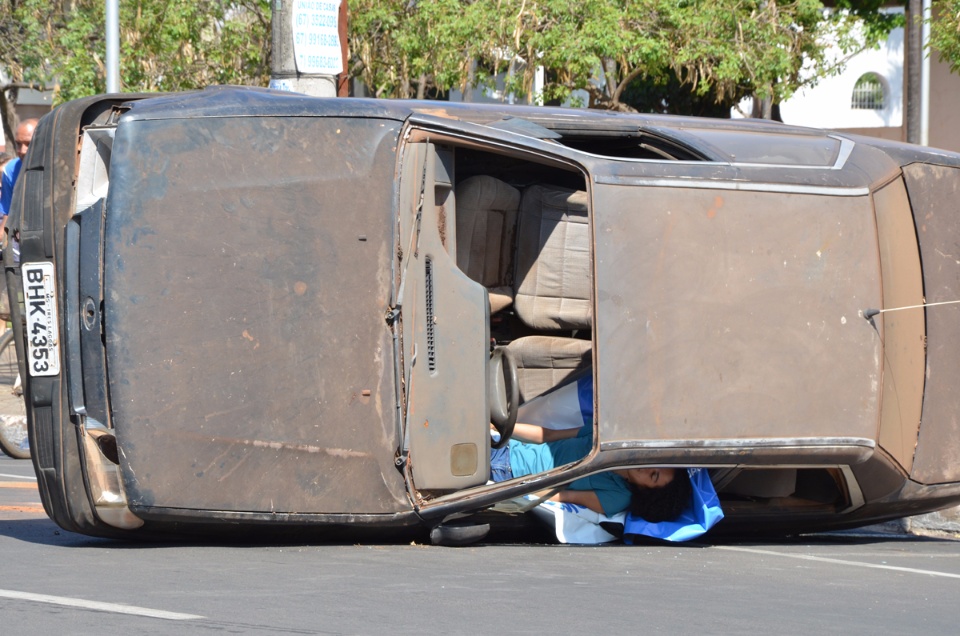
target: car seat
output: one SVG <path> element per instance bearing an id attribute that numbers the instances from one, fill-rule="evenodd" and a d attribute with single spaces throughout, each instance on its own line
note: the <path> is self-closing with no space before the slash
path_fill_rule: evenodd
<path id="1" fill-rule="evenodd" d="M 513 304 L 513 252 L 518 210 L 521 198 L 520 192 L 505 182 L 487 175 L 478 175 L 466 179 L 456 186 L 456 224 L 457 266 L 470 278 L 488 288 L 492 315 Z"/>
<path id="2" fill-rule="evenodd" d="M 521 321 L 531 329 L 548 333 L 517 338 L 508 346 L 517 362 L 521 401 L 526 401 L 561 383 L 574 371 L 588 367 L 592 361 L 592 343 L 590 337 L 592 322 L 590 239 L 587 192 L 545 185 L 535 185 L 525 189 L 520 204 L 517 232 L 517 252 L 514 271 L 514 308 Z"/>

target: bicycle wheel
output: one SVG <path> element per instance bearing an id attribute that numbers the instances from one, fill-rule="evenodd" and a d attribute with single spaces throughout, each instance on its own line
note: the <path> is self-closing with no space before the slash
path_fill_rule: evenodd
<path id="1" fill-rule="evenodd" d="M 8 329 L 0 338 L 0 450 L 11 457 L 18 459 L 29 459 L 30 455 L 25 404 L 19 384 L 19 368 L 12 329 Z"/>

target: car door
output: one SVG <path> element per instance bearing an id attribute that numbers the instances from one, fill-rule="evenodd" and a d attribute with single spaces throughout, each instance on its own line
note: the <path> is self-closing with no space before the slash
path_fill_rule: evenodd
<path id="1" fill-rule="evenodd" d="M 508 384 L 496 381 L 497 366 L 491 363 L 492 339 L 503 345 L 501 338 L 491 338 L 490 291 L 485 286 L 470 278 L 458 265 L 458 250 L 471 250 L 457 242 L 458 203 L 455 185 L 469 173 L 504 170 L 504 165 L 519 166 L 533 176 L 542 176 L 542 170 L 572 174 L 579 183 L 584 176 L 566 160 L 560 171 L 558 155 L 580 153 L 556 147 L 545 153 L 546 142 L 472 123 L 417 114 L 409 119 L 401 156 L 398 289 L 396 303 L 402 323 L 400 384 L 404 389 L 401 460 L 408 463 L 411 490 L 424 517 L 441 515 L 474 487 L 484 485 L 489 478 L 491 406 Z M 498 487 L 487 487 L 478 502 L 496 499 Z M 464 175 L 457 172 L 457 165 L 465 169 Z M 490 246 L 472 245 L 481 251 Z"/>
<path id="2" fill-rule="evenodd" d="M 453 155 L 426 140 L 405 144 L 402 153 L 399 216 L 399 284 L 394 301 L 400 324 L 402 354 L 398 381 L 405 391 L 401 401 L 402 443 L 400 452 L 414 488 L 425 491 L 446 491 L 484 483 L 488 479 L 490 445 L 488 391 L 488 364 L 490 357 L 489 317 L 490 313 L 486 290 L 458 269 L 455 259 L 455 229 L 453 219 Z"/>
<path id="3" fill-rule="evenodd" d="M 840 464 L 864 462 L 878 446 L 878 430 L 900 435 L 893 425 L 918 415 L 923 381 L 922 326 L 904 316 L 879 325 L 863 317 L 866 309 L 893 302 L 922 302 L 917 252 L 878 246 L 878 225 L 897 225 L 884 211 L 909 222 L 909 210 L 876 204 L 878 186 L 863 177 L 856 162 L 877 162 L 877 156 L 847 147 L 824 166 L 808 165 L 637 162 L 593 163 L 593 199 L 596 245 L 597 418 L 602 450 L 614 453 L 630 450 L 651 458 L 694 464 Z M 881 273 L 887 269 L 905 271 L 900 287 L 887 287 Z M 899 409 L 896 422 L 881 422 L 881 410 Z M 890 163 L 885 181 L 893 182 L 898 172 Z"/>

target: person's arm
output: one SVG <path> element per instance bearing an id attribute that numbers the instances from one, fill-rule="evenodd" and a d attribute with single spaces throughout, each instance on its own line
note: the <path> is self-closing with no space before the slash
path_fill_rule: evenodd
<path id="1" fill-rule="evenodd" d="M 600 514 L 605 514 L 599 499 L 595 492 L 591 490 L 563 490 L 549 498 L 551 501 L 555 501 L 563 503 L 570 503 L 580 505 Z"/>
<path id="2" fill-rule="evenodd" d="M 565 429 L 555 429 L 547 428 L 537 425 L 517 422 L 515 425 L 512 437 L 521 441 L 540 444 L 541 443 L 576 437 L 580 429 L 579 428 Z"/>
<path id="3" fill-rule="evenodd" d="M 8 161 L 0 170 L 0 212 L 5 218 L 9 213 L 12 202 L 12 192 L 14 184 L 9 173 L 9 168 L 13 161 Z"/>

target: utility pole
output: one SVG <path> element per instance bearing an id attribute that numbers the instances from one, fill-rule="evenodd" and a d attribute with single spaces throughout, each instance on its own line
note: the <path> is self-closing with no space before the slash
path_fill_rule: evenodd
<path id="1" fill-rule="evenodd" d="M 930 63 L 928 47 L 930 38 L 929 23 L 931 16 L 931 0 L 909 0 L 907 11 L 907 60 L 906 141 L 912 144 L 929 145 Z"/>
<path id="2" fill-rule="evenodd" d="M 906 141 L 915 144 L 921 143 L 921 114 L 923 95 L 922 76 L 923 54 L 922 28 L 920 20 L 922 15 L 922 0 L 909 0 L 907 12 L 906 39 L 907 37 L 906 70 L 907 87 L 906 96 Z"/>
<path id="3" fill-rule="evenodd" d="M 332 97 L 347 94 L 347 0 L 273 0 L 271 88 L 302 93 L 314 96 Z"/>
<path id="4" fill-rule="evenodd" d="M 925 146 L 929 145 L 930 103 L 931 88 L 930 75 L 930 53 L 929 49 L 931 9 L 931 0 L 922 0 L 921 54 L 922 58 L 921 67 L 921 89 L 920 130 L 919 143 Z"/>
<path id="5" fill-rule="evenodd" d="M 105 11 L 106 67 L 106 93 L 116 93 L 120 92 L 119 69 L 119 0 L 106 0 Z"/>

